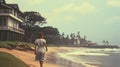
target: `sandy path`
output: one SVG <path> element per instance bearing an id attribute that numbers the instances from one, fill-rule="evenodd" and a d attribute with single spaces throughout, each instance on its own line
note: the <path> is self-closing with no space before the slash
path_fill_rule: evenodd
<path id="1" fill-rule="evenodd" d="M 29 67 L 39 67 L 39 63 L 36 61 L 34 59 L 35 56 L 33 52 L 28 52 L 16 50 L 11 50 L 3 48 L 0 48 L 0 51 L 6 52 L 11 54 L 18 58 L 27 64 L 31 66 Z M 56 65 L 48 62 L 50 61 L 46 60 L 44 66 L 45 67 L 61 67 L 58 65 Z M 49 54 L 52 52 L 54 52 L 58 49 L 54 49 L 54 46 L 53 48 L 49 48 L 49 51 L 47 53 L 47 57 L 49 57 Z M 51 60 L 50 62 L 52 62 Z"/>

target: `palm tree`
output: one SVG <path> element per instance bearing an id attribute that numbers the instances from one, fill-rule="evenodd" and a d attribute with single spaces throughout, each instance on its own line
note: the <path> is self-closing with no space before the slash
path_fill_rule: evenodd
<path id="1" fill-rule="evenodd" d="M 106 44 L 109 45 L 109 41 L 106 41 Z"/>
<path id="2" fill-rule="evenodd" d="M 105 45 L 105 40 L 103 40 L 103 45 Z"/>
<path id="3" fill-rule="evenodd" d="M 84 35 L 84 39 L 85 41 L 87 37 Z"/>

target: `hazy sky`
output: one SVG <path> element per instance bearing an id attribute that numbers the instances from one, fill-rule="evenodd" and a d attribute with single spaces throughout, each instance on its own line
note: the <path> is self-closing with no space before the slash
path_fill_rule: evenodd
<path id="1" fill-rule="evenodd" d="M 18 4 L 21 11 L 36 11 L 41 13 L 41 15 L 47 18 L 47 22 L 49 22 L 45 25 L 43 26 L 52 26 L 58 28 L 61 34 L 63 31 L 66 35 L 72 33 L 77 33 L 79 31 L 82 38 L 85 34 L 87 36 L 87 40 L 91 40 L 91 41 L 99 43 L 99 44 L 102 43 L 103 40 L 108 40 L 110 44 L 115 44 L 120 45 L 120 0 L 6 0 L 8 4 L 9 3 L 16 3 Z"/>

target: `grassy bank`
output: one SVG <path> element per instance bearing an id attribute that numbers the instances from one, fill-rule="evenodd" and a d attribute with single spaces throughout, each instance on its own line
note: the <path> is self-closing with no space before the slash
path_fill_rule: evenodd
<path id="1" fill-rule="evenodd" d="M 28 65 L 24 63 L 20 60 L 10 54 L 4 52 L 0 52 L 0 67 L 30 67 Z"/>
<path id="2" fill-rule="evenodd" d="M 17 41 L 0 41 L 0 48 L 6 48 L 11 49 L 15 49 L 28 50 L 32 50 L 32 47 L 34 47 L 34 45 L 30 43 L 23 42 Z"/>

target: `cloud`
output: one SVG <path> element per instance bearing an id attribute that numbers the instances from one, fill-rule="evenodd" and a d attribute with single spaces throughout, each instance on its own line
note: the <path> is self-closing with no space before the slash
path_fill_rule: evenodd
<path id="1" fill-rule="evenodd" d="M 69 21 L 68 22 L 77 20 L 77 18 L 73 16 L 65 16 L 64 19 L 65 21 Z"/>
<path id="2" fill-rule="evenodd" d="M 46 20 L 50 23 L 47 24 L 58 25 L 62 23 L 60 22 L 65 22 L 65 24 L 67 24 L 71 22 L 79 22 L 77 21 L 81 19 L 79 18 L 83 15 L 92 14 L 98 13 L 99 11 L 95 6 L 90 3 L 86 2 L 81 3 L 83 4 L 77 5 L 73 3 L 68 4 L 61 7 L 58 7 L 54 9 L 48 13 L 47 12 L 46 16 L 48 19 Z"/>
<path id="3" fill-rule="evenodd" d="M 76 12 L 77 11 L 81 13 L 81 14 L 94 13 L 98 12 L 98 9 L 93 5 L 87 2 L 84 3 L 79 6 L 75 6 L 74 8 Z"/>
<path id="4" fill-rule="evenodd" d="M 80 14 L 84 14 L 95 13 L 99 11 L 95 6 L 90 3 L 86 2 L 85 2 L 80 5 L 76 5 L 72 3 L 64 6 L 60 8 L 55 9 L 54 12 L 56 15 L 60 14 L 64 12 L 76 12 Z"/>
<path id="5" fill-rule="evenodd" d="M 56 20 L 57 22 L 57 19 L 61 19 L 65 21 L 74 21 L 78 19 L 75 14 L 82 15 L 92 14 L 95 13 L 99 12 L 99 11 L 95 6 L 88 2 L 83 2 L 82 4 L 78 5 L 77 5 L 73 3 L 68 4 L 61 7 L 58 7 L 54 9 L 50 12 L 48 13 L 50 14 L 47 14 L 48 19 L 49 17 L 48 21 L 51 21 L 52 22 Z M 61 17 L 62 15 L 62 19 Z"/>
<path id="6" fill-rule="evenodd" d="M 107 0 L 107 4 L 110 6 L 116 7 L 120 7 L 120 0 Z"/>
<path id="7" fill-rule="evenodd" d="M 45 0 L 22 0 L 25 1 L 27 3 L 29 3 L 31 5 L 35 5 L 43 2 Z"/>
<path id="8" fill-rule="evenodd" d="M 104 23 L 107 24 L 112 24 L 120 22 L 120 16 L 114 16 L 106 20 L 105 21 Z"/>
<path id="9" fill-rule="evenodd" d="M 43 2 L 45 0 L 8 0 L 7 3 L 18 3 L 19 4 L 20 3 L 30 5 L 28 6 L 32 5 L 32 6 Z"/>

